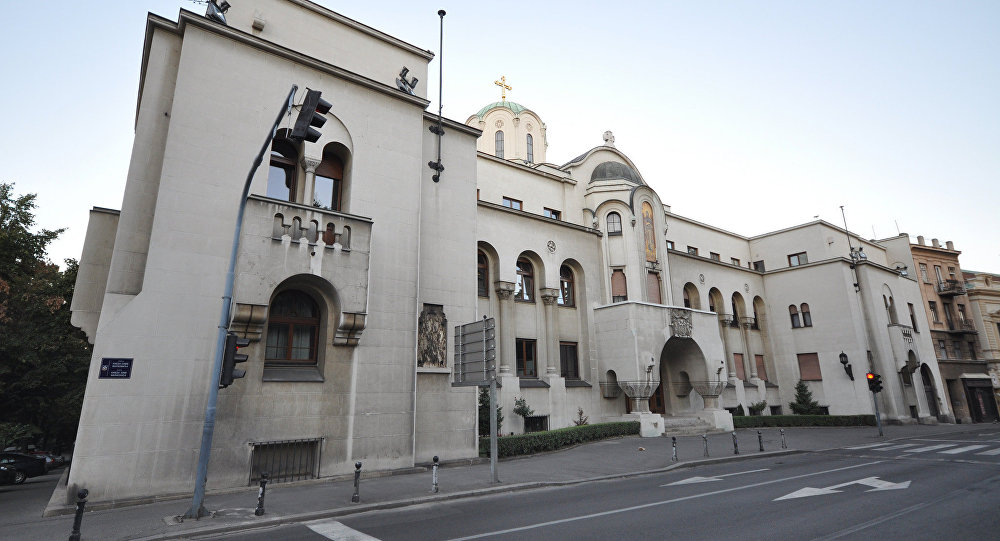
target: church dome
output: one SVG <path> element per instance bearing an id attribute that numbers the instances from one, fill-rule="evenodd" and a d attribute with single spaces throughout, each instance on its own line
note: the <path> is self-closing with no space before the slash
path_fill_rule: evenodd
<path id="1" fill-rule="evenodd" d="M 485 106 L 475 114 L 480 118 L 484 117 L 486 113 L 492 109 L 499 107 L 503 107 L 512 111 L 515 115 L 528 110 L 527 108 L 517 103 L 509 101 L 497 101 Z"/>
<path id="2" fill-rule="evenodd" d="M 629 166 L 620 162 L 608 161 L 600 164 L 595 168 L 591 176 L 590 182 L 609 180 L 624 180 L 630 183 L 640 185 L 644 184 L 637 172 Z"/>

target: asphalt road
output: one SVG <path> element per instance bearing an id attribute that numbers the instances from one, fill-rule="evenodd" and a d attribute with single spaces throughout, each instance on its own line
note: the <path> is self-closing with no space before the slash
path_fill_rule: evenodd
<path id="1" fill-rule="evenodd" d="M 667 473 L 437 503 L 219 536 L 213 539 L 280 540 L 366 539 L 393 540 L 490 539 L 526 540 L 593 539 L 846 539 L 912 540 L 917 539 L 996 539 L 1000 526 L 1000 430 L 979 433 L 878 443 L 765 459 L 757 459 L 676 470 Z"/>
<path id="2" fill-rule="evenodd" d="M 4 531 L 9 526 L 34 522 L 42 520 L 42 514 L 52 495 L 54 488 L 64 471 L 64 467 L 59 467 L 42 476 L 28 478 L 22 485 L 0 485 L 0 532 Z M 4 537 L 1 532 L 0 537 Z"/>

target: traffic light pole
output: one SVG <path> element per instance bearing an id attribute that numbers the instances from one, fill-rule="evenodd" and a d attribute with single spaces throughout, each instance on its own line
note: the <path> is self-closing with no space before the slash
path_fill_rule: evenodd
<path id="1" fill-rule="evenodd" d="M 269 148 L 282 120 L 291 110 L 297 85 L 293 85 L 260 151 L 255 158 L 246 179 L 240 198 L 224 293 L 216 343 L 216 353 L 210 380 L 210 388 L 206 408 L 192 503 L 184 518 L 200 518 L 208 514 L 203 505 L 211 447 L 214 431 L 219 385 L 226 339 L 231 312 L 231 304 L 234 286 L 234 276 L 244 213 L 251 182 L 253 177 Z"/>
<path id="2" fill-rule="evenodd" d="M 884 436 L 880 417 L 879 408 L 877 397 L 877 392 L 871 392 L 873 399 L 875 415 L 877 425 L 879 438 Z"/>

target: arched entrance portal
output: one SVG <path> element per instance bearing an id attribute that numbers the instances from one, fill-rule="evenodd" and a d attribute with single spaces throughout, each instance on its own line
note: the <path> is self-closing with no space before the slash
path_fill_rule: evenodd
<path id="1" fill-rule="evenodd" d="M 937 417 L 939 413 L 933 384 L 933 377 L 929 367 L 925 364 L 923 364 L 920 369 L 921 378 L 926 396 L 929 412 L 932 417 Z"/>
<path id="2" fill-rule="evenodd" d="M 661 353 L 659 362 L 660 372 L 660 386 L 654 393 L 650 400 L 651 412 L 672 415 L 692 414 L 705 408 L 705 401 L 696 389 L 702 387 L 701 383 L 707 382 L 709 378 L 706 359 L 701 349 L 693 339 L 673 337 L 667 341 Z"/>

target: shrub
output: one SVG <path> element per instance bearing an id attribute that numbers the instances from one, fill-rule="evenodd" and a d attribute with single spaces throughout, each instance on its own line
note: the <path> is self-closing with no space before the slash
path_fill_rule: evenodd
<path id="1" fill-rule="evenodd" d="M 783 427 L 830 426 L 875 426 L 875 415 L 772 415 L 768 416 L 733 417 L 734 428 Z"/>
<path id="2" fill-rule="evenodd" d="M 749 404 L 748 408 L 751 416 L 756 416 L 761 415 L 764 410 L 767 406 L 766 400 L 762 400 L 755 403 Z"/>
<path id="3" fill-rule="evenodd" d="M 574 425 L 579 426 L 588 425 L 589 417 L 584 415 L 583 407 L 578 407 L 578 415 L 577 419 L 573 420 Z"/>
<path id="4" fill-rule="evenodd" d="M 519 435 L 498 437 L 498 458 L 530 454 L 558 449 L 586 442 L 639 434 L 640 425 L 638 421 L 626 421 L 576 426 L 541 432 Z M 490 439 L 480 437 L 479 446 L 480 456 L 489 456 Z"/>
<path id="5" fill-rule="evenodd" d="M 803 380 L 799 380 L 795 387 L 795 401 L 789 404 L 794 414 L 805 415 L 818 415 L 822 413 L 822 409 L 814 399 L 812 394 Z"/>
<path id="6" fill-rule="evenodd" d="M 514 413 L 524 418 L 534 415 L 534 410 L 528 405 L 525 398 L 521 397 L 515 397 L 514 403 L 515 403 L 513 410 Z"/>
<path id="7" fill-rule="evenodd" d="M 479 436 L 489 436 L 490 421 L 489 414 L 489 387 L 479 387 L 478 404 L 479 428 Z M 498 432 L 502 430 L 502 424 L 504 417 L 502 411 L 502 406 L 497 406 L 496 421 Z"/>

